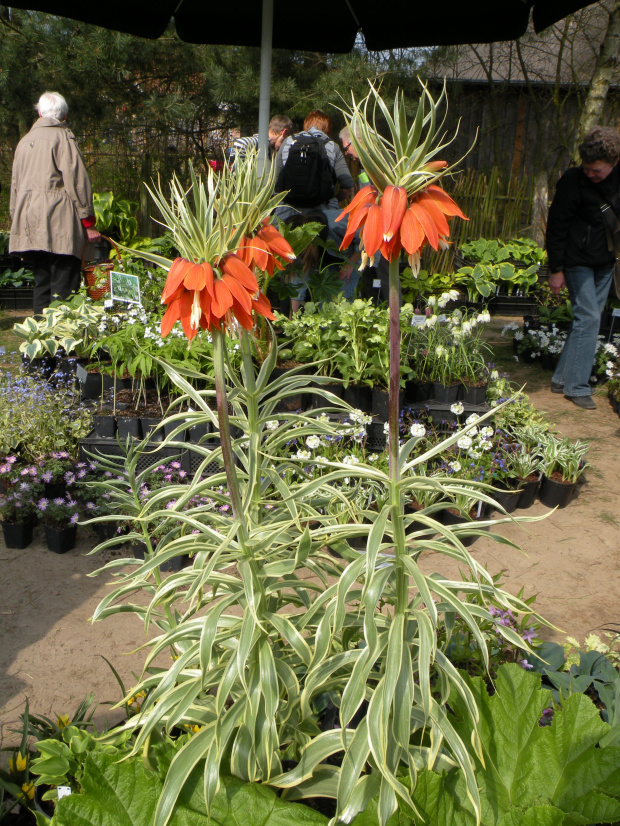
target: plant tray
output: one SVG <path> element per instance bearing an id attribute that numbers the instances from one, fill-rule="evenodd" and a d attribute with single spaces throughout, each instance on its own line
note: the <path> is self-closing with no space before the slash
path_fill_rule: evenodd
<path id="1" fill-rule="evenodd" d="M 144 470 L 150 466 L 160 457 L 163 462 L 173 458 L 178 458 L 184 470 L 190 471 L 188 450 L 167 446 L 163 448 L 160 442 L 148 442 L 147 452 L 143 452 L 138 459 L 136 472 Z M 79 455 L 80 461 L 85 461 L 92 456 L 96 458 L 101 457 L 124 456 L 124 450 L 115 439 L 99 438 L 93 435 L 94 431 L 79 442 Z"/>
<path id="2" fill-rule="evenodd" d="M 7 310 L 14 309 L 24 309 L 31 310 L 33 306 L 33 287 L 27 287 L 25 288 L 4 288 L 0 289 L 0 308 Z"/>
<path id="3" fill-rule="evenodd" d="M 3 270 L 9 269 L 12 271 L 17 271 L 22 268 L 23 264 L 21 259 L 19 256 L 12 254 L 4 254 L 0 256 L 0 271 L 5 271 Z"/>

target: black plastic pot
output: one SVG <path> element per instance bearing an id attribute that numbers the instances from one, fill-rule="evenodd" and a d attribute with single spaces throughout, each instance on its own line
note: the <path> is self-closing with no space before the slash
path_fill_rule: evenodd
<path id="1" fill-rule="evenodd" d="M 489 494 L 498 504 L 502 506 L 507 513 L 513 513 L 518 507 L 521 494 L 521 489 L 516 489 L 507 485 L 506 487 L 494 490 Z"/>
<path id="2" fill-rule="evenodd" d="M 479 386 L 475 386 L 461 385 L 461 388 L 459 396 L 461 401 L 465 404 L 470 405 L 481 405 L 486 402 L 487 384 Z"/>
<path id="3" fill-rule="evenodd" d="M 432 382 L 432 398 L 443 404 L 452 404 L 457 401 L 461 385 L 460 384 L 444 385 L 440 382 Z"/>
<path id="4" fill-rule="evenodd" d="M 202 422 L 194 425 L 187 430 L 187 434 L 189 442 L 196 444 L 200 442 L 204 437 L 211 433 L 211 422 Z"/>
<path id="5" fill-rule="evenodd" d="M 446 508 L 438 513 L 438 517 L 443 525 L 448 526 L 446 527 L 461 525 L 466 523 L 472 525 L 476 524 L 474 519 L 465 517 L 459 513 L 455 513 L 451 510 Z M 462 544 L 467 547 L 473 544 L 479 537 L 475 535 L 468 536 L 460 536 L 459 538 Z"/>
<path id="6" fill-rule="evenodd" d="M 308 404 L 307 402 L 307 407 L 313 409 L 330 406 L 331 402 L 322 395 L 318 393 L 307 394 Z M 320 385 L 320 389 L 331 393 L 338 398 L 342 400 L 344 393 L 344 389 L 342 384 L 338 383 L 328 383 Z"/>
<path id="7" fill-rule="evenodd" d="M 142 434 L 140 422 L 140 419 L 135 417 L 121 416 L 117 416 L 117 425 L 118 435 L 121 440 L 125 440 L 129 436 L 136 438 L 141 438 Z"/>
<path id="8" fill-rule="evenodd" d="M 58 554 L 63 554 L 71 550 L 75 547 L 77 534 L 77 525 L 71 525 L 64 528 L 58 528 L 47 525 L 44 526 L 46 542 L 48 550 Z"/>
<path id="9" fill-rule="evenodd" d="M 576 483 L 556 481 L 545 476 L 543 476 L 540 487 L 539 495 L 539 499 L 541 503 L 550 508 L 558 507 L 563 508 L 568 505 L 572 497 L 576 487 Z"/>
<path id="10" fill-rule="evenodd" d="M 85 380 L 80 382 L 80 392 L 82 400 L 92 400 L 100 398 L 105 387 L 105 383 L 102 379 L 101 373 L 97 372 L 87 373 Z"/>
<path id="11" fill-rule="evenodd" d="M 95 436 L 98 438 L 114 438 L 116 431 L 116 418 L 111 415 L 95 415 L 93 420 Z"/>
<path id="12" fill-rule="evenodd" d="M 161 420 L 160 418 L 142 417 L 140 419 L 141 429 L 143 436 L 153 442 L 158 442 L 163 441 L 165 434 L 164 429 L 159 427 Z"/>
<path id="13" fill-rule="evenodd" d="M 533 505 L 536 499 L 540 485 L 540 475 L 536 479 L 528 481 L 524 480 L 520 480 L 521 490 L 521 495 L 519 499 L 517 507 L 520 509 L 526 509 Z"/>
<path id="14" fill-rule="evenodd" d="M 344 390 L 344 400 L 354 408 L 368 414 L 372 413 L 372 399 L 373 393 L 371 388 L 365 385 L 355 384 L 349 384 Z"/>
<path id="15" fill-rule="evenodd" d="M 56 367 L 56 358 L 52 356 L 47 356 L 30 360 L 27 356 L 22 355 L 22 364 L 26 370 L 30 375 L 37 376 L 47 381 L 50 378 Z"/>
<path id="16" fill-rule="evenodd" d="M 33 522 L 21 523 L 14 523 L 2 522 L 2 528 L 5 544 L 7 548 L 18 549 L 23 549 L 27 547 L 31 544 L 33 536 Z"/>
<path id="17" fill-rule="evenodd" d="M 373 415 L 378 417 L 383 422 L 387 422 L 389 417 L 389 395 L 388 391 L 377 389 L 373 389 L 372 394 L 372 411 Z M 401 394 L 399 390 L 398 406 L 399 412 L 401 408 Z"/>
<path id="18" fill-rule="evenodd" d="M 429 382 L 408 382 L 405 389 L 406 397 L 406 401 L 409 403 L 423 403 L 429 400 L 432 394 L 432 384 Z"/>

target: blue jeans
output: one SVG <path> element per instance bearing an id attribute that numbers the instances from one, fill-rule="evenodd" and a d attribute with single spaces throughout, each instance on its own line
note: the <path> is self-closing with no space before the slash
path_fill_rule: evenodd
<path id="1" fill-rule="evenodd" d="M 564 270 L 565 281 L 568 288 L 574 316 L 573 322 L 552 379 L 556 383 L 563 385 L 565 396 L 583 396 L 592 395 L 589 381 L 594 361 L 601 314 L 607 300 L 614 269 L 613 265 L 608 264 L 598 268 L 578 267 L 569 267 Z"/>

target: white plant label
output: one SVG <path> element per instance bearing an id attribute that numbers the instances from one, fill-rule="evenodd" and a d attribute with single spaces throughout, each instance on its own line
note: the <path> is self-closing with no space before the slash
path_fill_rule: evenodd
<path id="1" fill-rule="evenodd" d="M 381 287 L 381 280 L 379 279 L 373 279 L 372 286 L 373 288 L 378 289 Z"/>
<path id="2" fill-rule="evenodd" d="M 88 375 L 87 371 L 83 366 L 78 364 L 76 367 L 76 374 L 77 378 L 80 383 L 85 383 L 87 379 Z"/>
<path id="3" fill-rule="evenodd" d="M 63 798 L 72 794 L 72 790 L 70 786 L 57 786 L 57 795 L 59 800 Z"/>

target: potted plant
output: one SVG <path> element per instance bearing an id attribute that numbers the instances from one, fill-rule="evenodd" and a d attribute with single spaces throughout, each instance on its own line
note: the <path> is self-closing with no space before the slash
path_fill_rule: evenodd
<path id="1" fill-rule="evenodd" d="M 49 498 L 55 498 L 64 496 L 68 484 L 71 484 L 74 480 L 74 476 L 72 472 L 73 466 L 73 461 L 67 451 L 58 451 L 49 454 L 40 459 L 38 463 L 39 467 L 39 477 L 45 486 L 45 496 Z"/>
<path id="2" fill-rule="evenodd" d="M 36 510 L 44 526 L 46 542 L 49 551 L 59 554 L 63 554 L 74 548 L 77 534 L 77 523 L 79 519 L 78 504 L 69 495 L 50 499 L 42 496 L 36 504 Z"/>
<path id="3" fill-rule="evenodd" d="M 541 468 L 543 474 L 539 496 L 540 501 L 548 507 L 557 507 L 562 508 L 568 505 L 576 487 L 577 481 L 588 465 L 584 462 L 584 457 L 589 448 L 589 443 L 578 439 L 571 443 L 569 437 L 559 438 L 549 433 L 542 449 Z"/>
<path id="4" fill-rule="evenodd" d="M 10 488 L 4 492 L 0 494 L 0 517 L 6 548 L 24 549 L 32 542 L 33 530 L 36 519 L 36 510 L 34 502 L 42 491 L 42 486 L 35 481 L 31 481 L 29 476 L 21 477 L 16 472 L 11 481 Z"/>

